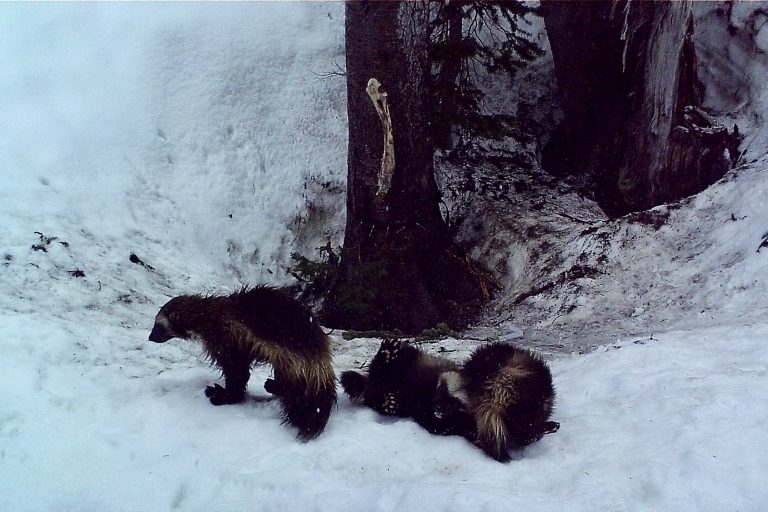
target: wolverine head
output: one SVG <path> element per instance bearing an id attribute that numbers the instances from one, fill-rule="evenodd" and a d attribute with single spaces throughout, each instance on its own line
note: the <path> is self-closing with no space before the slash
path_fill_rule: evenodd
<path id="1" fill-rule="evenodd" d="M 469 408 L 469 398 L 464 388 L 464 384 L 463 379 L 459 373 L 455 371 L 449 371 L 441 373 L 433 399 L 432 406 L 435 417 L 440 418 L 449 417 L 454 414 L 467 411 Z"/>
<path id="2" fill-rule="evenodd" d="M 154 325 L 148 339 L 153 342 L 158 343 L 162 343 L 174 338 L 179 337 L 183 338 L 186 337 L 186 331 L 183 327 L 183 301 L 184 297 L 175 297 L 169 301 L 161 308 L 156 317 Z"/>

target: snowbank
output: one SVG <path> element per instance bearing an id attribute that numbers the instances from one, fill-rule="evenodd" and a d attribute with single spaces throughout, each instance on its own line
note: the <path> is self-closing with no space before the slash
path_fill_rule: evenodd
<path id="1" fill-rule="evenodd" d="M 346 109 L 344 81 L 339 76 L 322 77 L 343 63 L 343 5 L 339 3 L 266 3 L 234 4 L 99 4 L 7 3 L 0 6 L 0 60 L 5 70 L 0 90 L 3 100 L 0 110 L 0 200 L 6 220 L 4 240 L 12 246 L 39 231 L 75 242 L 92 243 L 92 239 L 108 240 L 106 249 L 124 258 L 140 244 L 146 249 L 142 257 L 162 271 L 187 277 L 194 272 L 208 288 L 258 282 L 285 282 L 292 249 L 310 255 L 329 238 L 337 245 L 343 232 L 346 168 Z"/>

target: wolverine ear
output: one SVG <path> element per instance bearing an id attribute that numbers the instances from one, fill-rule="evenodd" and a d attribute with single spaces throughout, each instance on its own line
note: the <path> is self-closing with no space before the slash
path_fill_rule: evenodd
<path id="1" fill-rule="evenodd" d="M 363 403 L 364 396 L 368 383 L 368 376 L 354 371 L 346 371 L 341 374 L 340 382 L 345 392 L 353 403 L 360 405 Z"/>

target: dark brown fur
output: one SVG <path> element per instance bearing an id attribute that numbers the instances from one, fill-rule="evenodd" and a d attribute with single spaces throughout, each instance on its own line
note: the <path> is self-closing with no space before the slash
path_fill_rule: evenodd
<path id="1" fill-rule="evenodd" d="M 458 370 L 458 366 L 449 360 L 429 355 L 401 340 L 391 339 L 384 341 L 369 366 L 367 374 L 350 371 L 344 372 L 341 377 L 342 386 L 353 402 L 366 405 L 382 414 L 413 418 L 419 424 L 433 434 L 444 435 L 463 434 L 462 425 L 457 416 L 438 418 L 433 413 L 433 397 L 440 375 L 448 371 Z"/>
<path id="2" fill-rule="evenodd" d="M 331 363 L 330 342 L 310 313 L 295 300 L 271 288 L 255 287 L 224 296 L 177 296 L 161 307 L 148 340 L 160 343 L 176 337 L 199 340 L 205 348 L 213 363 L 223 370 L 225 387 L 216 384 L 206 388 L 206 395 L 214 405 L 238 403 L 243 400 L 252 364 L 269 363 L 273 366 L 274 379 L 268 379 L 264 387 L 281 401 L 285 421 L 299 428 L 298 437 L 303 440 L 313 439 L 323 431 L 336 400 L 335 377 Z"/>
<path id="3" fill-rule="evenodd" d="M 555 392 L 550 371 L 545 362 L 533 352 L 506 343 L 491 343 L 478 348 L 471 354 L 458 376 L 457 381 L 452 383 L 453 390 L 447 390 L 449 395 L 460 400 L 474 417 L 476 430 L 474 442 L 490 456 L 502 462 L 509 460 L 509 450 L 521 448 L 558 429 L 560 423 L 549 421 L 554 406 Z M 439 387 L 447 387 L 448 383 L 442 380 Z"/>
<path id="4" fill-rule="evenodd" d="M 442 435 L 461 435 L 480 447 L 486 454 L 502 462 L 510 459 L 509 450 L 522 447 L 557 429 L 559 424 L 547 420 L 552 411 L 555 394 L 550 373 L 545 363 L 533 353 L 507 344 L 495 343 L 478 348 L 462 367 L 448 360 L 430 355 L 400 340 L 385 340 L 371 363 L 367 374 L 352 371 L 344 372 L 341 377 L 342 386 L 353 402 L 363 404 L 383 414 L 410 417 L 431 433 Z"/>

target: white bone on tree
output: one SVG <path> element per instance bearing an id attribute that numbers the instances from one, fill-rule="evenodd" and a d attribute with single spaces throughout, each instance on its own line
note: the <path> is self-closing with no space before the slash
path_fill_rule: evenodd
<path id="1" fill-rule="evenodd" d="M 367 84 L 366 90 L 378 114 L 382 124 L 383 132 L 383 153 L 381 161 L 381 165 L 377 179 L 377 187 L 376 196 L 381 197 L 385 195 L 390 189 L 395 166 L 394 139 L 392 121 L 387 100 L 387 93 L 380 82 L 375 78 L 371 78 Z"/>

